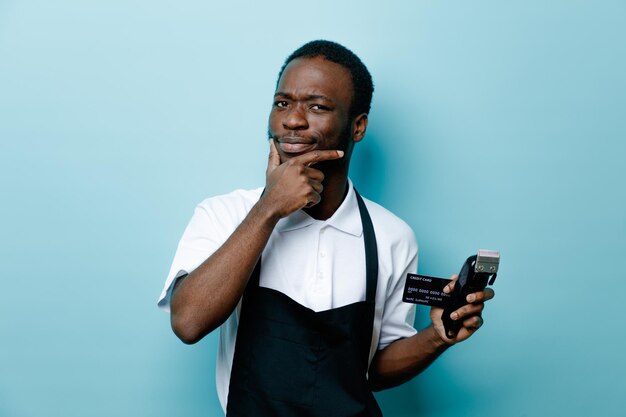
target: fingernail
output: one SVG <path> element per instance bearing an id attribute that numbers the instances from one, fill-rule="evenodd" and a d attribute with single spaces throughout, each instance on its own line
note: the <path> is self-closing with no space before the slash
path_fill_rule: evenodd
<path id="1" fill-rule="evenodd" d="M 341 150 L 337 151 L 340 157 L 343 157 L 344 153 L 344 151 L 339 151 Z"/>
<path id="2" fill-rule="evenodd" d="M 475 296 L 473 295 L 468 295 L 467 297 L 467 301 L 470 302 L 470 303 L 475 301 Z"/>
<path id="3" fill-rule="evenodd" d="M 455 312 L 451 314 L 451 318 L 454 320 L 456 320 L 458 317 L 458 313 Z"/>

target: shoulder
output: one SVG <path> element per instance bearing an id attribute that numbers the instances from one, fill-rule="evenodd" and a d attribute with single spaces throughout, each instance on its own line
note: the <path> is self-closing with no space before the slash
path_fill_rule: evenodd
<path id="1" fill-rule="evenodd" d="M 221 230 L 228 234 L 241 223 L 254 205 L 259 199 L 263 189 L 246 190 L 238 189 L 227 194 L 219 195 L 207 198 L 200 202 L 196 207 L 190 226 L 195 229 L 205 230 L 202 232 Z"/>
<path id="2" fill-rule="evenodd" d="M 264 188 L 258 188 L 256 189 L 248 190 L 238 189 L 226 194 L 210 197 L 205 199 L 198 204 L 197 208 L 211 213 L 228 215 L 238 213 L 240 212 L 246 214 L 259 199 Z"/>
<path id="3" fill-rule="evenodd" d="M 415 235 L 411 227 L 403 220 L 390 211 L 379 204 L 363 197 L 365 203 L 373 223 L 377 239 L 381 243 L 385 242 L 392 245 L 403 244 L 417 248 L 417 243 Z"/>

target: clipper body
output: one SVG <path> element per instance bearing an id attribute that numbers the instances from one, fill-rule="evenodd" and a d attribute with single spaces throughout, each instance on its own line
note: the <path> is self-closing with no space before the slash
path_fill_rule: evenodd
<path id="1" fill-rule="evenodd" d="M 492 285 L 496 278 L 499 265 L 500 255 L 498 251 L 484 250 L 479 250 L 477 255 L 470 256 L 463 265 L 449 302 L 442 315 L 442 319 L 446 333 L 447 338 L 454 338 L 460 329 L 462 324 L 460 320 L 452 320 L 449 315 L 467 303 L 466 298 L 469 294 L 483 290 L 488 284 Z"/>

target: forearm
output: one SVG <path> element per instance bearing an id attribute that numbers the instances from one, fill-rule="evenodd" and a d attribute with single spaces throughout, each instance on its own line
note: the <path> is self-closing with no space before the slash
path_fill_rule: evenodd
<path id="1" fill-rule="evenodd" d="M 318 204 L 321 200 L 323 173 L 309 166 L 323 161 L 341 158 L 344 152 L 332 150 L 318 150 L 299 155 L 282 164 L 273 139 L 270 143 L 270 152 L 266 174 L 266 185 L 264 193 L 239 226 L 220 248 L 174 288 L 171 304 L 171 324 L 174 331 L 180 339 L 186 343 L 195 343 L 224 322 L 235 308 L 243 293 L 256 264 L 278 220 L 300 209 Z"/>
<path id="2" fill-rule="evenodd" d="M 262 199 L 254 206 L 246 217 L 224 244 L 181 282 L 173 291 L 171 303 L 171 323 L 173 331 L 184 343 L 195 343 L 223 323 L 233 311 L 241 297 L 251 274 L 279 218 L 264 206 Z"/>
<path id="3" fill-rule="evenodd" d="M 370 367 L 369 374 L 370 385 L 374 391 L 378 391 L 399 385 L 411 379 L 425 369 L 450 346 L 441 339 L 432 325 L 411 337 L 395 341 L 384 349 L 377 352 Z"/>

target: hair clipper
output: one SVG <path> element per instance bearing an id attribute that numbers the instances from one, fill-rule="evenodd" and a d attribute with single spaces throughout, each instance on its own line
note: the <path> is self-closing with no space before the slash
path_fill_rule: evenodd
<path id="1" fill-rule="evenodd" d="M 479 250 L 477 255 L 473 255 L 468 258 L 463 265 L 447 306 L 443 311 L 442 318 L 447 338 L 454 338 L 462 326 L 461 320 L 454 320 L 450 318 L 450 314 L 466 304 L 468 304 L 466 300 L 467 295 L 476 292 L 481 291 L 488 285 L 493 285 L 496 278 L 500 259 L 500 255 L 499 251 L 485 250 Z"/>

